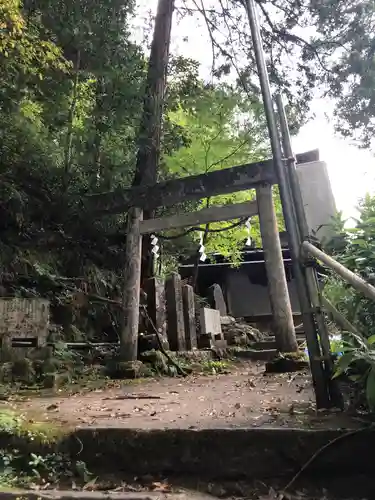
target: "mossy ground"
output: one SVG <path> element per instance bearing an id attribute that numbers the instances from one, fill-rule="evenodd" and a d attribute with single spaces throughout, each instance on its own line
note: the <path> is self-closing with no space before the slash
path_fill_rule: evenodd
<path id="1" fill-rule="evenodd" d="M 0 410 L 0 487 L 24 487 L 36 484 L 43 485 L 56 482 L 69 471 L 74 471 L 78 468 L 76 463 L 72 463 L 68 456 L 57 451 L 59 442 L 70 432 L 68 428 L 34 420 L 24 414 L 10 410 Z"/>

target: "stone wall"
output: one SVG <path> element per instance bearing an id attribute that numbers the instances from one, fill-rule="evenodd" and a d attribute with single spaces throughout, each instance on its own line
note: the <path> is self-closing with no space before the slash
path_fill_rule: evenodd
<path id="1" fill-rule="evenodd" d="M 329 177 L 326 163 L 321 161 L 316 162 L 306 163 L 297 166 L 297 172 L 301 190 L 307 221 L 310 231 L 315 232 L 317 237 L 322 241 L 329 241 L 334 234 L 332 226 L 332 217 L 334 217 L 337 211 L 335 201 Z"/>

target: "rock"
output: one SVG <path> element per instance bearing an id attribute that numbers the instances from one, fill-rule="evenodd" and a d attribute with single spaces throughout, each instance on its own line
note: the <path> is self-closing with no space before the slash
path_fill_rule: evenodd
<path id="1" fill-rule="evenodd" d="M 225 339 L 229 345 L 247 346 L 254 342 L 258 342 L 263 339 L 263 334 L 258 330 L 245 322 L 241 322 L 233 321 L 226 319 L 224 323 L 222 321 L 222 329 Z"/>
<path id="2" fill-rule="evenodd" d="M 27 358 L 19 359 L 12 362 L 12 377 L 13 381 L 21 382 L 22 383 L 31 385 L 35 383 L 35 379 L 36 373 L 33 364 L 31 360 Z"/>
<path id="3" fill-rule="evenodd" d="M 57 374 L 55 373 L 48 373 L 47 375 L 46 373 L 43 382 L 43 384 L 44 388 L 49 389 L 55 389 L 57 386 Z"/>
<path id="4" fill-rule="evenodd" d="M 6 384 L 11 384 L 13 380 L 12 369 L 12 362 L 5 362 L 7 363 L 3 363 L 0 367 L 0 382 Z"/>
<path id="5" fill-rule="evenodd" d="M 169 375 L 168 364 L 166 358 L 160 351 L 155 350 L 151 350 L 145 352 L 140 355 L 142 362 L 150 364 L 153 371 L 154 371 L 160 375 Z"/>
<path id="6" fill-rule="evenodd" d="M 69 372 L 58 373 L 54 372 L 55 373 L 48 373 L 44 375 L 43 382 L 43 387 L 47 389 L 52 389 L 56 390 L 62 387 L 71 383 L 71 377 L 69 373 Z"/>
<path id="7" fill-rule="evenodd" d="M 221 325 L 228 325 L 232 324 L 236 322 L 235 318 L 234 318 L 230 316 L 221 316 L 220 321 L 221 321 Z"/>
<path id="8" fill-rule="evenodd" d="M 139 353 L 142 353 L 153 350 L 159 350 L 160 348 L 159 342 L 156 334 L 140 334 L 138 340 L 138 345 Z M 165 336 L 159 334 L 161 342 L 165 350 L 169 350 L 169 345 L 167 340 Z"/>
<path id="9" fill-rule="evenodd" d="M 130 361 L 126 362 L 118 360 L 111 360 L 107 363 L 106 370 L 106 375 L 113 379 L 132 379 L 145 377 L 150 376 L 150 370 L 144 365 L 142 361 Z"/>
<path id="10" fill-rule="evenodd" d="M 279 357 L 266 363 L 266 373 L 285 373 L 303 371 L 309 367 L 309 363 L 307 360 L 295 358 Z"/>

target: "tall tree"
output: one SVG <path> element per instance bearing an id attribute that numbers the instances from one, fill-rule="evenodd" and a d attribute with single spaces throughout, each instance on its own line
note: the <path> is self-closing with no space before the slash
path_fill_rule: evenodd
<path id="1" fill-rule="evenodd" d="M 374 93 L 375 65 L 374 53 L 375 41 L 375 6 L 373 0 L 257 0 L 261 24 L 261 31 L 267 56 L 270 79 L 273 85 L 287 97 L 292 108 L 293 125 L 297 126 L 305 121 L 311 99 L 317 94 L 332 98 L 336 105 L 336 128 L 345 135 L 359 140 L 360 145 L 368 148 L 374 135 L 375 119 Z M 180 12 L 182 16 L 200 13 L 209 33 L 215 62 L 214 73 L 219 76 L 235 70 L 240 85 L 248 90 L 256 88 L 255 61 L 244 9 L 246 5 L 240 0 L 185 0 Z"/>
<path id="2" fill-rule="evenodd" d="M 167 65 L 168 64 L 174 0 L 159 0 L 149 62 L 142 116 L 138 141 L 138 151 L 133 186 L 146 185 L 153 185 L 156 181 L 159 164 L 161 140 L 162 119 L 165 94 Z M 124 314 L 121 341 L 121 358 L 125 361 L 132 361 L 137 359 L 140 290 L 142 249 L 142 239 L 139 234 L 139 224 L 143 217 L 143 211 L 138 208 L 132 208 L 128 214 L 128 226 L 126 248 L 126 257 L 124 276 L 123 309 Z M 149 250 L 145 244 L 144 255 Z M 145 217 L 152 215 L 146 213 Z"/>

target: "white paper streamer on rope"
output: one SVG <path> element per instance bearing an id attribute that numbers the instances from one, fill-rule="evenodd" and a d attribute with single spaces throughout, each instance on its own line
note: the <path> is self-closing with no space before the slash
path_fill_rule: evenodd
<path id="1" fill-rule="evenodd" d="M 246 241 L 245 246 L 251 246 L 252 242 L 251 235 L 251 218 L 248 218 L 245 224 L 245 225 L 247 228 L 248 233 L 248 237 Z"/>
<path id="2" fill-rule="evenodd" d="M 155 235 L 151 235 L 151 244 L 152 248 L 151 251 L 154 256 L 155 259 L 158 259 L 159 255 L 159 253 L 158 253 L 160 248 L 158 244 L 157 246 L 158 240 L 158 239 Z"/>
<path id="3" fill-rule="evenodd" d="M 203 262 L 207 259 L 207 255 L 205 253 L 205 248 L 203 244 L 204 233 L 200 231 L 199 236 L 199 252 L 200 256 L 199 260 Z"/>

